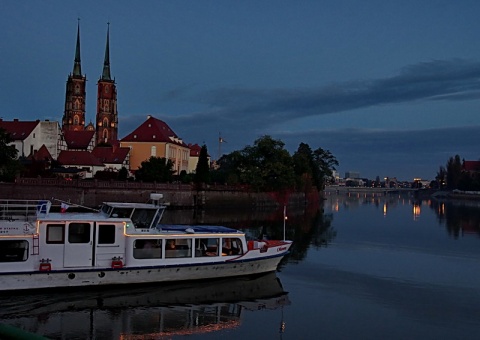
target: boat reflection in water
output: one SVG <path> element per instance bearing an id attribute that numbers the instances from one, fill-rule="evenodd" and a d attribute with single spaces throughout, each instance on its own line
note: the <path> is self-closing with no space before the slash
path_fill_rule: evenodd
<path id="1" fill-rule="evenodd" d="M 92 291 L 80 291 L 76 293 L 57 293 L 25 294 L 0 298 L 0 317 L 3 323 L 15 326 L 24 330 L 51 338 L 86 339 L 140 339 L 213 332 L 239 327 L 243 310 L 275 309 L 290 304 L 288 297 L 275 273 L 268 273 L 261 276 L 219 280 L 157 285 L 132 288 L 114 288 Z"/>

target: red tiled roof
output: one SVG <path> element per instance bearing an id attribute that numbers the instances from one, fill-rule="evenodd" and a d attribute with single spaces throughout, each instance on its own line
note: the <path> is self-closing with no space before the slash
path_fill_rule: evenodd
<path id="1" fill-rule="evenodd" d="M 202 147 L 197 144 L 188 144 L 188 146 L 190 149 L 190 156 L 193 157 L 199 157 L 200 153 Z M 207 157 L 211 157 L 210 156 L 207 151 Z"/>
<path id="2" fill-rule="evenodd" d="M 87 150 L 88 147 L 92 139 L 95 134 L 95 131 L 74 131 L 66 130 L 68 131 L 64 131 L 64 135 L 67 146 L 70 149 L 83 149 Z"/>
<path id="3" fill-rule="evenodd" d="M 480 161 L 464 161 L 463 164 L 463 169 L 466 171 L 480 171 Z"/>
<path id="4" fill-rule="evenodd" d="M 150 116 L 149 118 L 136 129 L 121 140 L 121 142 L 165 142 L 177 144 L 184 145 L 184 143 L 178 139 L 178 137 L 172 129 L 163 121 Z"/>
<path id="5" fill-rule="evenodd" d="M 104 164 L 97 159 L 94 155 L 87 151 L 82 151 L 62 150 L 57 160 L 61 164 L 65 166 L 73 165 L 78 166 L 103 166 Z"/>
<path id="6" fill-rule="evenodd" d="M 121 147 L 113 148 L 115 147 L 95 147 L 92 151 L 92 153 L 97 159 L 103 163 L 116 164 L 122 164 L 125 160 L 130 150 L 129 148 Z"/>
<path id="7" fill-rule="evenodd" d="M 29 136 L 37 125 L 39 124 L 40 120 L 34 121 L 19 121 L 15 119 L 14 121 L 6 121 L 0 120 L 0 127 L 6 130 L 10 135 L 13 140 L 23 140 Z"/>
<path id="8" fill-rule="evenodd" d="M 190 152 L 190 156 L 193 157 L 199 157 L 200 151 L 201 151 L 201 147 L 197 144 L 191 145 L 193 144 L 189 144 Z"/>
<path id="9" fill-rule="evenodd" d="M 34 153 L 34 155 L 30 157 L 28 157 L 37 161 L 43 161 L 47 159 L 51 161 L 53 159 L 50 153 L 45 145 L 42 145 L 38 151 Z"/>

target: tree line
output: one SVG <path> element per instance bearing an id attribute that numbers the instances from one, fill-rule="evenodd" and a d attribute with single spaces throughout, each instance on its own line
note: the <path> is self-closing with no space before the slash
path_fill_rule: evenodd
<path id="1" fill-rule="evenodd" d="M 160 157 L 151 157 L 147 160 L 143 161 L 131 180 L 165 183 L 177 181 L 185 183 L 194 183 L 199 186 L 211 183 L 247 186 L 253 190 L 260 191 L 310 190 L 314 188 L 321 191 L 326 184 L 332 180 L 332 174 L 339 164 L 337 160 L 330 151 L 319 148 L 314 150 L 307 144 L 301 142 L 297 149 L 292 156 L 285 148 L 285 144 L 279 140 L 266 135 L 254 141 L 253 145 L 244 148 L 224 155 L 210 168 L 208 158 L 208 151 L 206 145 L 202 145 L 195 172 L 191 175 L 184 171 L 175 176 L 174 165 L 171 160 Z M 50 177 L 55 175 L 35 168 L 35 164 L 31 163 L 27 170 L 22 159 L 17 159 L 17 151 L 14 145 L 8 145 L 13 141 L 11 137 L 5 130 L 0 128 L 0 181 L 13 181 L 16 176 L 22 175 L 26 177 Z M 119 172 L 105 171 L 97 171 L 96 179 L 108 179 L 127 180 L 128 174 L 127 169 L 123 168 Z M 62 166 L 56 162 L 47 168 Z"/>
<path id="2" fill-rule="evenodd" d="M 480 191 L 480 171 L 470 172 L 465 170 L 463 165 L 465 160 L 462 161 L 460 156 L 458 154 L 449 158 L 445 166 L 440 166 L 436 176 L 436 182 L 432 183 L 439 189 L 455 190 L 456 189 L 466 191 Z"/>
<path id="3" fill-rule="evenodd" d="M 292 155 L 286 150 L 283 142 L 266 135 L 255 140 L 254 144 L 222 156 L 213 166 L 209 166 L 208 157 L 208 151 L 206 145 L 202 146 L 194 174 L 188 174 L 184 170 L 178 175 L 174 175 L 174 165 L 172 161 L 161 157 L 154 157 L 142 162 L 139 168 L 135 173 L 135 180 L 147 182 L 172 182 L 193 183 L 199 187 L 213 183 L 236 186 L 246 186 L 255 191 L 272 191 L 303 190 L 308 191 L 314 188 L 319 191 L 324 188 L 325 184 L 331 181 L 333 172 L 339 164 L 337 160 L 330 151 L 319 148 L 312 150 L 308 144 L 301 143 L 296 152 Z"/>

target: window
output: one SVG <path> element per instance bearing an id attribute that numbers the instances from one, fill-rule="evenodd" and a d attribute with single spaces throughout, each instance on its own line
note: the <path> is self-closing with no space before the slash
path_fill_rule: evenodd
<path id="1" fill-rule="evenodd" d="M 167 239 L 165 247 L 165 258 L 182 258 L 191 257 L 192 253 L 191 249 L 192 241 L 191 239 Z"/>
<path id="2" fill-rule="evenodd" d="M 243 254 L 242 241 L 238 238 L 223 238 L 222 243 L 222 254 L 223 256 L 234 255 L 239 255 Z"/>
<path id="3" fill-rule="evenodd" d="M 49 244 L 63 244 L 64 242 L 64 231 L 65 225 L 63 224 L 48 224 L 46 227 L 47 232 L 46 233 L 46 243 Z"/>
<path id="4" fill-rule="evenodd" d="M 69 224 L 68 233 L 68 242 L 71 243 L 86 243 L 90 242 L 90 224 L 88 223 L 71 223 Z"/>
<path id="5" fill-rule="evenodd" d="M 133 257 L 136 259 L 143 259 L 162 258 L 162 239 L 138 239 L 134 241 Z"/>
<path id="6" fill-rule="evenodd" d="M 99 225 L 98 236 L 98 244 L 114 244 L 115 242 L 115 225 Z"/>
<path id="7" fill-rule="evenodd" d="M 206 238 L 202 239 L 196 239 L 195 242 L 195 257 L 216 256 L 218 256 L 218 252 L 219 238 Z"/>
<path id="8" fill-rule="evenodd" d="M 142 209 L 139 208 L 135 209 L 131 218 L 131 219 L 133 223 L 136 228 L 141 228 L 145 229 L 150 228 L 152 221 L 154 218 L 157 211 L 157 209 Z"/>
<path id="9" fill-rule="evenodd" d="M 156 157 L 156 146 L 152 146 L 151 149 L 151 155 L 152 157 Z"/>
<path id="10" fill-rule="evenodd" d="M 130 218 L 131 214 L 132 214 L 133 208 L 129 208 L 115 207 L 112 212 L 110 216 L 112 217 L 119 218 Z"/>
<path id="11" fill-rule="evenodd" d="M 28 249 L 29 243 L 25 240 L 0 240 L 0 262 L 20 262 L 28 260 Z"/>

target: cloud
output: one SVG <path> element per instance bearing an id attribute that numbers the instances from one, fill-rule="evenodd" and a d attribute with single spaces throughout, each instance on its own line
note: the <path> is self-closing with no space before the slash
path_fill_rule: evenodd
<path id="1" fill-rule="evenodd" d="M 363 80 L 330 84 L 320 88 L 268 89 L 252 89 L 235 87 L 214 89 L 200 95 L 195 99 L 208 108 L 204 110 L 187 116 L 180 116 L 169 118 L 181 123 L 194 119 L 199 126 L 208 126 L 212 121 L 225 125 L 227 129 L 233 125 L 249 123 L 260 131 L 281 121 L 285 122 L 301 118 L 326 114 L 337 113 L 382 105 L 403 103 L 417 101 L 450 100 L 465 100 L 478 99 L 480 95 L 480 63 L 461 59 L 455 59 L 446 61 L 437 60 L 406 66 L 396 75 L 386 78 Z"/>

